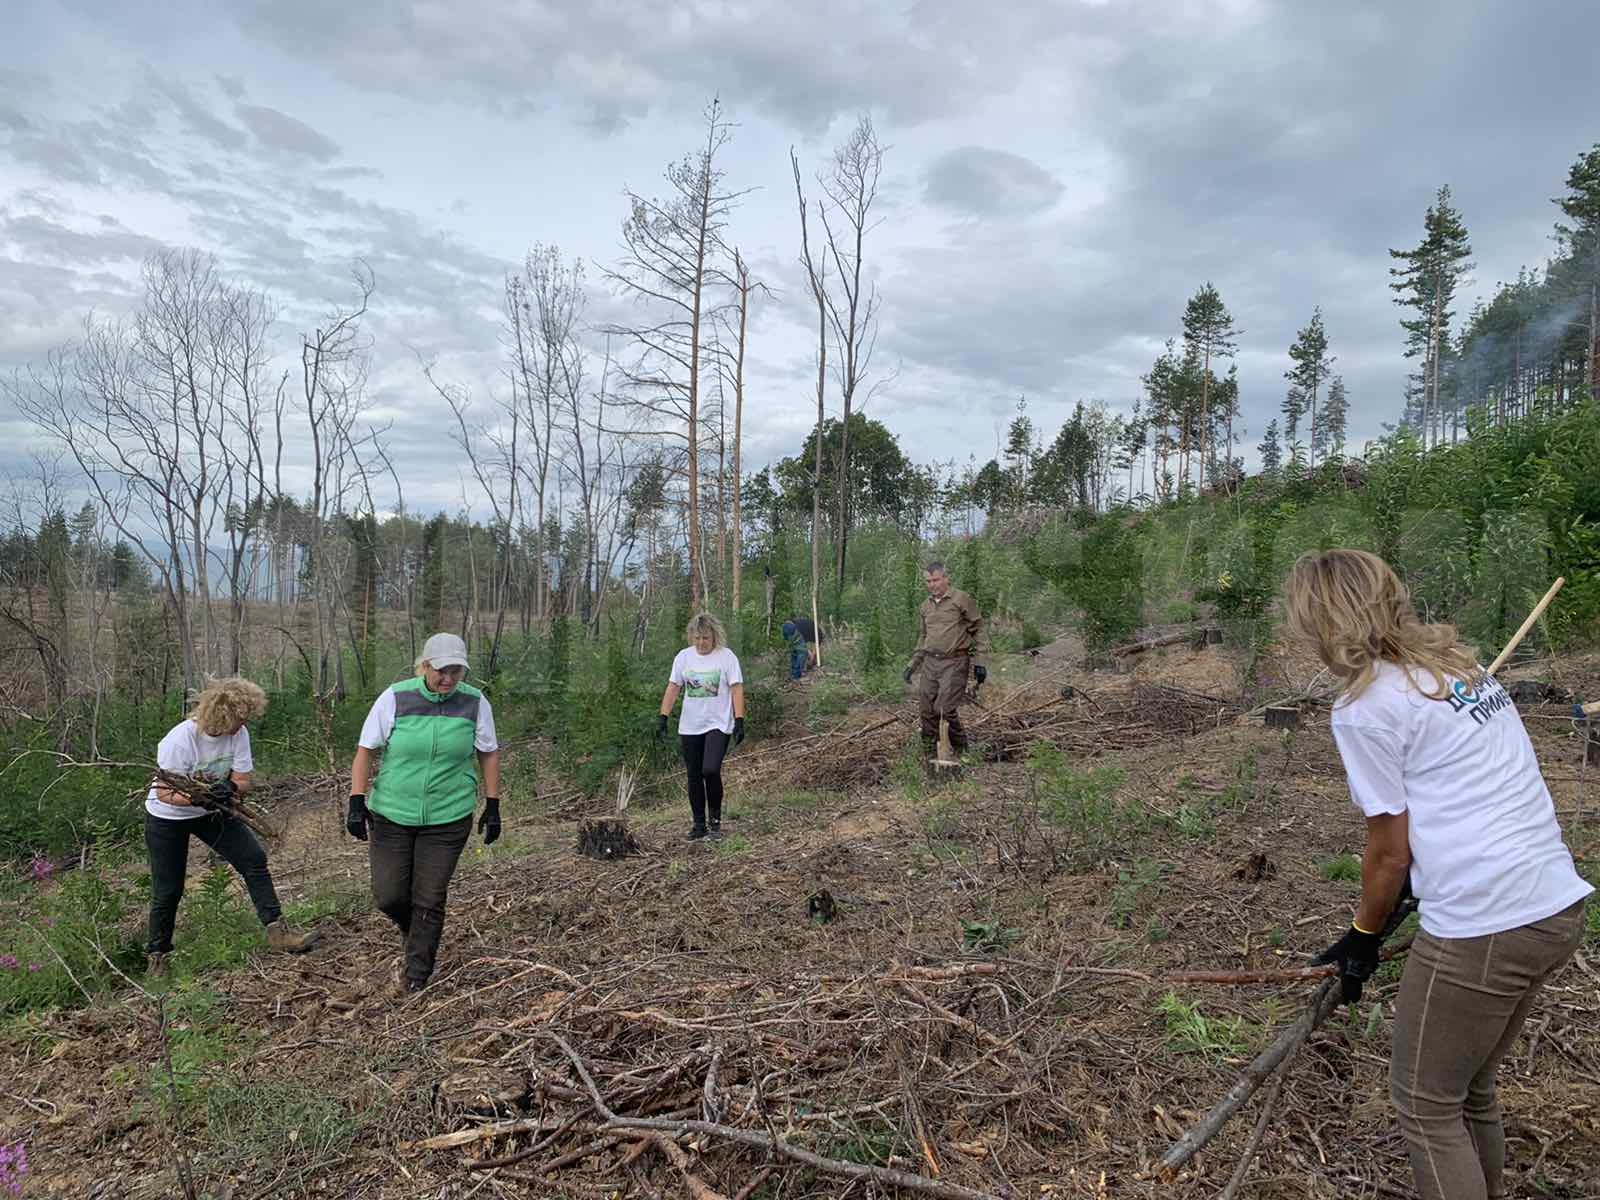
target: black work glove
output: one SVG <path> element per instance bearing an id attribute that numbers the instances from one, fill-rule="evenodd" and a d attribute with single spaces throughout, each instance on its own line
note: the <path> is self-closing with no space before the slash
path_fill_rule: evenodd
<path id="1" fill-rule="evenodd" d="M 987 676 L 987 671 L 985 666 L 981 665 L 975 665 L 973 669 L 973 674 L 976 685 L 981 685 L 985 683 Z"/>
<path id="2" fill-rule="evenodd" d="M 1313 960 L 1313 965 L 1336 965 L 1341 985 L 1342 1001 L 1348 1005 L 1360 1001 L 1364 984 L 1376 971 L 1379 961 L 1379 953 L 1383 938 L 1381 933 L 1365 933 L 1353 925 L 1341 938 Z"/>
<path id="3" fill-rule="evenodd" d="M 238 788 L 229 777 L 213 781 L 206 790 L 206 798 L 212 806 L 225 807 L 231 806 L 237 794 Z"/>
<path id="4" fill-rule="evenodd" d="M 658 714 L 657 719 L 655 733 L 655 739 L 659 742 L 665 740 L 668 732 L 668 716 L 663 714 Z"/>
<path id="5" fill-rule="evenodd" d="M 366 841 L 368 837 L 368 817 L 365 794 L 353 793 L 349 798 L 346 822 L 346 828 L 350 835 L 359 841 Z"/>
<path id="6" fill-rule="evenodd" d="M 733 744 L 737 747 L 745 738 L 745 717 L 736 717 L 732 736 Z"/>
<path id="7" fill-rule="evenodd" d="M 915 671 L 914 667 L 908 666 L 903 673 L 903 677 L 904 683 L 908 685 L 911 684 Z"/>
<path id="8" fill-rule="evenodd" d="M 478 823 L 478 830 L 483 836 L 484 845 L 493 844 L 500 836 L 502 827 L 499 809 L 499 799 L 495 797 L 485 797 L 485 809 Z"/>

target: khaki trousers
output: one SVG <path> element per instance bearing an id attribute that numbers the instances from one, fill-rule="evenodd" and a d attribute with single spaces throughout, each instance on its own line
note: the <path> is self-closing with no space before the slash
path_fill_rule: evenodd
<path id="1" fill-rule="evenodd" d="M 1443 940 L 1421 932 L 1409 953 L 1396 1010 L 1391 1063 L 1391 1093 L 1407 1143 L 1419 1193 L 1426 1200 L 1493 1200 L 1505 1196 L 1503 1177 L 1505 1143 L 1496 1091 L 1497 1067 L 1515 1042 L 1544 981 L 1569 961 L 1584 935 L 1583 900 L 1555 915 L 1516 929 L 1476 938 Z"/>
<path id="2" fill-rule="evenodd" d="M 919 709 L 922 739 L 930 744 L 937 741 L 941 716 L 948 723 L 951 748 L 958 752 L 966 748 L 966 736 L 959 717 L 958 705 L 966 690 L 969 661 L 968 655 L 941 657 L 925 655 L 921 663 L 921 683 L 919 695 Z"/>

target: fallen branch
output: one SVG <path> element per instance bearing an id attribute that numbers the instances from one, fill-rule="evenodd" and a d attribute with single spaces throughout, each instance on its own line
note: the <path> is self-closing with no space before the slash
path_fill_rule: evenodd
<path id="1" fill-rule="evenodd" d="M 1227 1186 L 1217 1200 L 1233 1200 L 1249 1171 L 1254 1156 L 1280 1096 L 1284 1077 L 1281 1073 L 1275 1075 L 1261 1102 L 1257 1121 L 1247 1142 L 1242 1156 Z"/>
<path id="2" fill-rule="evenodd" d="M 1206 633 L 1205 627 L 1197 627 L 1113 648 L 1110 652 L 1113 657 L 1119 658 L 1157 648 L 1189 641 Z"/>
<path id="3" fill-rule="evenodd" d="M 727 1200 L 726 1196 L 707 1185 L 693 1170 L 687 1154 L 670 1138 L 661 1134 L 649 1134 L 644 1141 L 662 1152 L 682 1176 L 691 1200 Z"/>
<path id="4" fill-rule="evenodd" d="M 1253 1061 L 1220 1101 L 1197 1123 L 1172 1144 L 1153 1168 L 1153 1172 L 1168 1180 L 1209 1142 L 1267 1080 L 1286 1066 L 1340 1003 L 1341 989 L 1339 980 L 1330 978 L 1316 991 L 1302 1016 Z"/>
<path id="5" fill-rule="evenodd" d="M 587 1089 L 595 1109 L 603 1119 L 602 1131 L 636 1130 L 674 1135 L 693 1134 L 718 1138 L 786 1157 L 827 1174 L 860 1181 L 867 1181 L 952 1200 L 1001 1200 L 995 1195 L 891 1169 L 828 1158 L 793 1145 L 776 1136 L 704 1121 L 622 1117 L 607 1106 L 582 1058 L 560 1034 L 546 1029 L 545 1034 L 561 1048 Z"/>

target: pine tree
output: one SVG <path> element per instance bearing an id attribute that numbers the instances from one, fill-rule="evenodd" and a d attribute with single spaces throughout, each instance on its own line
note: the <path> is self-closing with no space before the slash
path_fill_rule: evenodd
<path id="1" fill-rule="evenodd" d="M 1424 238 L 1413 250 L 1390 250 L 1391 257 L 1405 265 L 1391 268 L 1391 289 L 1397 293 L 1396 304 L 1415 310 L 1415 316 L 1400 322 L 1407 335 L 1407 357 L 1422 358 L 1422 408 L 1424 444 L 1431 430 L 1436 445 L 1442 432 L 1441 391 L 1442 365 L 1451 350 L 1450 325 L 1453 315 L 1451 308 L 1457 286 L 1470 267 L 1471 249 L 1462 216 L 1452 207 L 1450 187 L 1443 186 L 1425 216 Z"/>
<path id="2" fill-rule="evenodd" d="M 1209 478 L 1207 447 L 1211 447 L 1209 459 L 1215 459 L 1214 440 L 1212 436 L 1211 404 L 1215 381 L 1212 366 L 1212 359 L 1232 359 L 1236 348 L 1235 340 L 1240 332 L 1234 327 L 1234 320 L 1216 288 L 1208 280 L 1187 303 L 1183 319 L 1183 337 L 1187 348 L 1199 363 L 1199 427 L 1204 441 L 1199 449 L 1201 456 L 1199 475 L 1201 479 Z M 1231 456 L 1231 417 L 1229 451 Z"/>
<path id="3" fill-rule="evenodd" d="M 1344 457 L 1348 408 L 1345 385 L 1342 376 L 1335 375 L 1331 380 L 1325 405 L 1323 422 L 1318 432 L 1318 436 L 1325 460 L 1329 455 L 1340 460 Z"/>
<path id="4" fill-rule="evenodd" d="M 1279 421 L 1275 418 L 1269 422 L 1259 448 L 1263 474 L 1269 478 L 1276 478 L 1281 471 L 1282 463 L 1282 451 L 1280 441 Z"/>
<path id="5" fill-rule="evenodd" d="M 1301 411 L 1309 414 L 1309 436 L 1310 466 L 1314 469 L 1320 440 L 1317 427 L 1317 407 L 1319 392 L 1326 382 L 1333 358 L 1327 354 L 1328 340 L 1319 307 L 1314 310 L 1310 323 L 1298 332 L 1295 343 L 1289 348 L 1289 356 L 1295 365 L 1284 375 L 1291 385 L 1291 394 L 1295 395 Z M 1298 423 L 1297 419 L 1289 428 L 1289 442 L 1294 442 Z"/>
<path id="6" fill-rule="evenodd" d="M 1235 435 L 1234 422 L 1240 413 L 1238 365 L 1231 365 L 1226 377 L 1216 382 L 1212 394 L 1212 439 L 1219 430 L 1224 434 L 1225 451 L 1221 468 L 1213 461 L 1213 476 L 1218 481 L 1230 483 L 1238 479 L 1237 462 L 1233 453 Z"/>
<path id="7" fill-rule="evenodd" d="M 1567 178 L 1567 194 L 1555 201 L 1570 223 L 1557 224 L 1557 238 L 1564 252 L 1564 259 L 1552 267 L 1552 276 L 1569 302 L 1588 318 L 1578 322 L 1587 326 L 1587 344 L 1584 348 L 1583 380 L 1594 397 L 1600 377 L 1600 263 L 1600 143 L 1574 162 Z"/>

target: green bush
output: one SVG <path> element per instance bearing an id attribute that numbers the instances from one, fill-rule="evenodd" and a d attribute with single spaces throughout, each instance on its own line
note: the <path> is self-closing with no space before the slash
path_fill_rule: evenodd
<path id="1" fill-rule="evenodd" d="M 141 908 L 142 892 L 91 869 L 65 873 L 57 884 L 28 907 L 7 914 L 0 940 L 0 1012 L 19 1013 L 32 1009 L 76 1006 L 121 983 L 120 972 L 135 973 L 141 968 L 143 956 L 140 942 L 128 919 Z"/>

